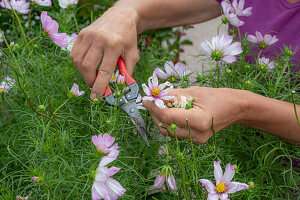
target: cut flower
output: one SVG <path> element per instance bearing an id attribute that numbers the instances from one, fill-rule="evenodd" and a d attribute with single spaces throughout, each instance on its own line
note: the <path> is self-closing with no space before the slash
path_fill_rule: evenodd
<path id="1" fill-rule="evenodd" d="M 229 163 L 227 164 L 224 175 L 220 164 L 220 161 L 214 161 L 214 175 L 216 182 L 216 187 L 210 180 L 204 179 L 199 179 L 199 180 L 202 184 L 202 186 L 205 186 L 208 192 L 208 196 L 207 200 L 217 200 L 219 199 L 224 200 L 228 200 L 228 194 L 231 194 L 239 191 L 248 189 L 250 186 L 246 184 L 237 182 L 231 182 L 232 178 L 234 177 L 235 171 L 234 166 Z"/>
<path id="2" fill-rule="evenodd" d="M 82 91 L 79 91 L 79 86 L 75 83 L 74 83 L 72 88 L 71 89 L 69 93 L 71 98 L 73 96 L 74 97 L 78 97 L 84 94 L 86 92 Z"/>
<path id="3" fill-rule="evenodd" d="M 154 72 L 152 78 L 151 76 L 148 80 L 148 87 L 146 84 L 142 84 L 143 89 L 145 93 L 148 96 L 144 96 L 143 99 L 143 100 L 154 101 L 157 106 L 162 109 L 166 108 L 165 104 L 164 104 L 163 100 L 169 100 L 175 97 L 176 96 L 168 96 L 169 92 L 173 89 L 173 86 L 168 82 L 162 83 L 164 84 L 159 84 L 157 76 L 155 72 Z M 165 89 L 168 85 L 169 88 Z"/>
<path id="4" fill-rule="evenodd" d="M 228 63 L 232 63 L 236 61 L 236 57 L 235 56 L 241 53 L 242 53 L 241 43 L 239 42 L 233 42 L 233 37 L 227 34 L 223 33 L 223 34 L 214 37 L 213 36 L 211 44 L 208 40 L 203 41 L 200 43 L 200 47 L 204 50 L 207 56 L 216 61 L 222 61 Z"/>

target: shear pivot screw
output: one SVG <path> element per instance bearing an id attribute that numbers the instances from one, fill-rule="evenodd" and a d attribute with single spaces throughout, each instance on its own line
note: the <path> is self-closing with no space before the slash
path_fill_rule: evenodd
<path id="1" fill-rule="evenodd" d="M 132 114 L 134 111 L 133 107 L 130 111 Z"/>
<path id="2" fill-rule="evenodd" d="M 128 98 L 130 98 L 130 95 L 127 95 Z"/>

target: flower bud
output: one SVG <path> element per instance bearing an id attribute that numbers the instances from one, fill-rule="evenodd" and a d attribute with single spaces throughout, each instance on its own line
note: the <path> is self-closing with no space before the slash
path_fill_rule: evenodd
<path id="1" fill-rule="evenodd" d="M 39 104 L 38 109 L 43 111 L 47 108 L 43 105 L 40 105 Z"/>
<path id="2" fill-rule="evenodd" d="M 226 74 L 231 75 L 232 71 L 233 70 L 228 69 L 224 72 L 226 72 Z"/>
<path id="3" fill-rule="evenodd" d="M 98 98 L 94 98 L 93 101 L 94 104 L 98 105 L 100 102 Z"/>
<path id="4" fill-rule="evenodd" d="M 251 69 L 251 65 L 248 64 L 244 67 L 248 70 L 250 70 Z"/>
<path id="5" fill-rule="evenodd" d="M 245 84 L 247 87 L 251 87 L 253 85 L 251 81 L 249 80 L 248 79 L 245 83 Z"/>
<path id="6" fill-rule="evenodd" d="M 248 182 L 248 185 L 250 185 L 250 188 L 253 189 L 255 187 L 254 182 Z"/>
<path id="7" fill-rule="evenodd" d="M 170 130 L 172 131 L 176 131 L 178 129 L 177 125 L 173 124 L 170 125 Z"/>
<path id="8" fill-rule="evenodd" d="M 110 124 L 111 122 L 112 121 L 108 120 L 104 122 L 107 124 Z"/>
<path id="9" fill-rule="evenodd" d="M 234 168 L 236 171 L 238 168 L 238 167 L 235 163 Z"/>

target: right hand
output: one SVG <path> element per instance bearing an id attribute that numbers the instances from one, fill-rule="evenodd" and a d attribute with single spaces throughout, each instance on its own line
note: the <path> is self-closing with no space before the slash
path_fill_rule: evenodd
<path id="1" fill-rule="evenodd" d="M 138 61 L 137 40 L 137 24 L 138 16 L 135 9 L 127 7 L 112 7 L 106 11 L 103 15 L 90 25 L 82 30 L 80 32 L 72 50 L 70 56 L 76 68 L 84 79 L 87 85 L 93 88 L 90 95 L 90 99 L 93 100 L 102 96 L 111 78 L 116 66 L 118 58 L 121 56 L 124 60 L 129 74 L 133 73 L 135 65 Z M 96 70 L 100 63 L 101 64 L 97 78 L 96 76 Z"/>

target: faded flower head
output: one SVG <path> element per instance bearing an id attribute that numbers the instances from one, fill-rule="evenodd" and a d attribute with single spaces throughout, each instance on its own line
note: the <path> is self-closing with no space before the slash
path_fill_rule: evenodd
<path id="1" fill-rule="evenodd" d="M 175 179 L 173 175 L 172 174 L 172 170 L 171 166 L 166 164 L 166 165 L 163 166 L 160 174 L 156 179 L 154 185 L 156 187 L 161 187 L 166 180 L 167 180 L 168 188 L 171 190 L 177 190 Z"/>
<path id="2" fill-rule="evenodd" d="M 58 0 L 59 4 L 60 7 L 64 9 L 69 7 L 78 3 L 78 0 Z"/>
<path id="3" fill-rule="evenodd" d="M 77 40 L 78 35 L 75 33 L 73 33 L 69 36 L 68 34 L 65 39 L 67 41 L 67 45 L 66 47 L 62 47 L 63 50 L 68 50 L 66 51 L 71 52 L 72 49 L 75 43 L 76 38 Z"/>
<path id="4" fill-rule="evenodd" d="M 33 181 L 37 183 L 38 183 L 40 179 L 39 178 L 39 177 L 34 176 L 30 179 Z"/>
<path id="5" fill-rule="evenodd" d="M 265 34 L 263 37 L 262 34 L 260 32 L 256 31 L 255 34 L 257 36 L 251 35 L 249 35 L 247 36 L 247 40 L 253 43 L 256 43 L 259 47 L 261 49 L 266 49 L 267 47 L 268 46 L 273 44 L 278 41 L 278 39 L 275 35 L 273 36 L 269 34 Z"/>
<path id="6" fill-rule="evenodd" d="M 70 91 L 69 94 L 70 97 L 78 97 L 84 94 L 86 92 L 82 91 L 79 91 L 79 86 L 75 83 L 74 82 L 73 86 Z"/>
<path id="7" fill-rule="evenodd" d="M 200 43 L 200 47 L 204 50 L 207 56 L 216 61 L 222 61 L 227 63 L 231 63 L 236 61 L 236 57 L 235 56 L 241 53 L 242 53 L 241 43 L 239 42 L 233 42 L 233 37 L 227 34 L 223 33 L 223 34 L 214 37 L 213 36 L 211 44 L 208 40 L 203 41 Z"/>
<path id="8" fill-rule="evenodd" d="M 2 82 L 1 81 L 0 88 L 0 93 L 7 93 L 9 89 L 10 89 L 14 86 L 15 82 L 15 80 L 7 76 L 6 76 Z"/>
<path id="9" fill-rule="evenodd" d="M 66 40 L 67 34 L 65 33 L 58 33 L 58 29 L 59 27 L 58 23 L 49 16 L 48 16 L 46 11 L 42 11 L 41 16 L 41 22 L 44 30 L 48 35 L 54 43 L 61 47 L 66 47 L 68 44 Z"/>
<path id="10" fill-rule="evenodd" d="M 244 25 L 244 22 L 239 19 L 237 15 L 237 14 L 234 13 L 231 4 L 224 0 L 224 1 L 221 2 L 221 5 L 223 10 L 224 18 L 222 20 L 223 23 L 226 24 L 229 22 L 232 25 L 236 27 L 240 27 L 240 26 Z"/>
<path id="11" fill-rule="evenodd" d="M 28 200 L 32 193 L 32 191 L 30 191 L 30 192 L 26 197 L 22 197 L 18 195 L 16 195 L 16 200 Z"/>
<path id="12" fill-rule="evenodd" d="M 17 12 L 21 14 L 28 14 L 30 11 L 30 3 L 25 0 L 10 0 L 8 3 L 8 0 L 2 0 L 2 2 L 0 2 L 0 6 L 7 9 L 12 10 L 12 8 Z"/>
<path id="13" fill-rule="evenodd" d="M 164 104 L 163 100 L 169 100 L 175 97 L 176 96 L 168 96 L 169 92 L 173 89 L 172 85 L 168 82 L 162 83 L 164 84 L 159 84 L 157 76 L 155 72 L 154 72 L 152 78 L 151 76 L 148 80 L 148 87 L 146 84 L 142 84 L 143 89 L 145 93 L 148 96 L 144 96 L 143 99 L 143 100 L 154 101 L 157 106 L 162 109 L 166 108 L 165 104 Z M 166 89 L 164 88 L 169 87 Z"/>
<path id="14" fill-rule="evenodd" d="M 260 66 L 260 68 L 266 70 L 270 72 L 275 68 L 274 63 L 274 61 L 270 61 L 270 60 L 269 58 L 261 57 L 263 58 L 259 58 L 258 62 Z"/>
<path id="15" fill-rule="evenodd" d="M 38 5 L 47 7 L 52 6 L 52 1 L 50 0 L 32 0 L 32 2 L 37 4 Z"/>
<path id="16" fill-rule="evenodd" d="M 157 68 L 153 71 L 157 74 L 158 78 L 166 80 L 168 79 L 170 82 L 174 82 L 176 79 L 180 79 L 184 78 L 184 77 L 189 75 L 191 72 L 188 68 L 180 63 L 176 63 L 174 66 L 174 63 L 171 61 L 167 61 L 164 65 L 165 72 L 159 68 Z"/>
<path id="17" fill-rule="evenodd" d="M 118 149 L 119 148 L 118 144 L 115 144 L 115 145 L 111 147 L 111 145 L 115 142 L 115 138 L 111 136 L 107 133 L 106 133 L 102 136 L 100 133 L 97 137 L 96 135 L 92 136 L 92 141 L 93 143 L 96 147 L 98 151 L 99 152 L 104 154 L 109 153 L 114 150 Z"/>
<path id="18" fill-rule="evenodd" d="M 199 179 L 199 180 L 202 184 L 202 186 L 205 186 L 208 192 L 208 196 L 207 200 L 216 200 L 220 199 L 223 200 L 227 200 L 228 198 L 228 194 L 231 194 L 239 191 L 248 189 L 250 186 L 246 184 L 237 182 L 230 182 L 233 178 L 235 173 L 234 166 L 229 163 L 227 164 L 224 175 L 220 164 L 220 161 L 214 161 L 214 175 L 216 182 L 216 187 L 210 180 L 204 179 Z"/>
<path id="19" fill-rule="evenodd" d="M 105 166 L 117 159 L 119 154 L 119 150 L 113 150 L 106 156 L 102 157 L 102 158 L 97 169 L 95 176 L 95 180 L 92 187 L 92 200 L 98 200 L 102 199 L 109 200 L 114 200 L 118 199 L 118 197 L 122 196 L 126 191 L 119 182 L 112 178 L 110 177 L 117 173 L 120 169 L 121 168 L 115 167 L 113 166 L 109 168 Z"/>

